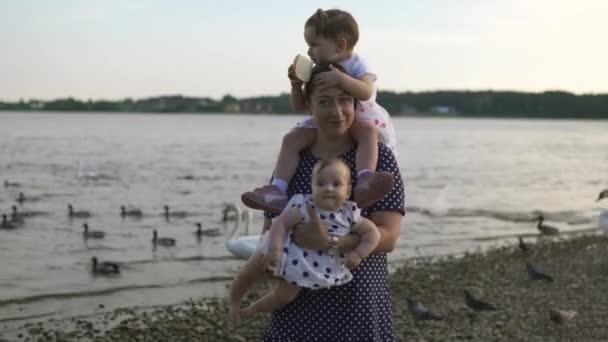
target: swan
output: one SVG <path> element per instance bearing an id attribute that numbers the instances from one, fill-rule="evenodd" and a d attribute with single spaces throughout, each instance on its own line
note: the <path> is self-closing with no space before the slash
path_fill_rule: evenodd
<path id="1" fill-rule="evenodd" d="M 86 239 L 92 238 L 93 239 L 103 239 L 105 236 L 105 232 L 101 231 L 90 231 L 87 223 L 84 223 L 83 226 L 83 237 Z"/>
<path id="2" fill-rule="evenodd" d="M 538 229 L 543 235 L 558 235 L 560 231 L 556 228 L 548 225 L 543 224 L 544 218 L 542 214 L 538 216 L 537 230 Z"/>
<path id="3" fill-rule="evenodd" d="M 604 234 L 608 235 L 608 211 L 604 211 L 606 212 L 603 212 L 599 215 L 598 220 L 599 227 L 604 233 Z"/>
<path id="4" fill-rule="evenodd" d="M 134 217 L 141 217 L 143 216 L 143 212 L 139 209 L 135 208 L 127 210 L 125 206 L 123 205 L 121 205 L 121 217 L 123 217 L 123 218 L 127 216 Z"/>
<path id="5" fill-rule="evenodd" d="M 92 216 L 90 212 L 86 211 L 74 211 L 73 206 L 70 204 L 68 204 L 68 216 L 71 218 L 87 218 Z"/>
<path id="6" fill-rule="evenodd" d="M 153 233 L 153 237 L 152 241 L 155 246 L 158 244 L 167 247 L 172 247 L 176 245 L 176 240 L 173 238 L 165 237 L 161 237 L 159 238 L 156 230 L 154 230 Z"/>
<path id="7" fill-rule="evenodd" d="M 247 259 L 255 253 L 260 236 L 261 235 L 248 235 L 252 216 L 248 209 L 244 213 L 237 204 L 228 204 L 224 209 L 224 213 L 231 211 L 235 212 L 237 218 L 245 218 L 245 236 L 237 236 L 240 229 L 242 219 L 236 219 L 234 226 L 225 243 L 226 248 L 234 255 L 243 259 Z"/>
<path id="8" fill-rule="evenodd" d="M 120 272 L 120 267 L 118 264 L 110 262 L 105 261 L 103 262 L 98 262 L 98 261 L 97 257 L 92 257 L 92 273 L 94 274 L 111 275 L 119 274 Z"/>

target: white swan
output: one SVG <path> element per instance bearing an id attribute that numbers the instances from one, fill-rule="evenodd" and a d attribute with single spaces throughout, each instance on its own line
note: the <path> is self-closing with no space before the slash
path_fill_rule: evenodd
<path id="1" fill-rule="evenodd" d="M 236 219 L 234 226 L 225 243 L 226 248 L 234 255 L 238 257 L 238 258 L 247 259 L 255 253 L 260 235 L 248 235 L 252 216 L 249 210 L 242 211 L 240 207 L 236 204 L 227 204 L 224 210 L 225 212 L 230 211 L 234 211 L 236 215 L 235 216 L 241 219 Z M 237 236 L 239 232 L 241 224 L 241 221 L 245 221 L 245 236 Z"/>

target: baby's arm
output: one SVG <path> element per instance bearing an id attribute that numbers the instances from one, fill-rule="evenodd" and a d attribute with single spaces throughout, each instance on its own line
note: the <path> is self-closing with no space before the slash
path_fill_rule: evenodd
<path id="1" fill-rule="evenodd" d="M 295 61 L 288 67 L 288 77 L 290 81 L 291 85 L 291 95 L 290 100 L 292 107 L 293 111 L 302 111 L 306 110 L 305 96 L 304 95 L 302 85 L 303 87 L 303 82 L 296 76 L 295 71 Z"/>
<path id="2" fill-rule="evenodd" d="M 340 88 L 346 92 L 350 94 L 357 99 L 361 101 L 366 101 L 370 99 L 373 94 L 374 90 L 374 85 L 373 87 L 374 79 L 371 74 L 365 74 L 358 79 L 350 76 L 345 73 L 340 73 L 343 75 L 340 84 Z"/>
<path id="3" fill-rule="evenodd" d="M 371 221 L 365 218 L 361 217 L 359 221 L 350 230 L 360 236 L 360 241 L 356 248 L 347 255 L 347 268 L 352 269 L 358 266 L 362 259 L 366 257 L 372 253 L 380 240 L 380 234 L 375 224 Z"/>
<path id="4" fill-rule="evenodd" d="M 269 268 L 275 268 L 280 259 L 283 247 L 284 240 L 286 235 L 294 226 L 303 220 L 298 207 L 293 207 L 283 212 L 277 218 L 273 220 L 268 237 L 268 252 L 264 259 L 264 265 Z"/>

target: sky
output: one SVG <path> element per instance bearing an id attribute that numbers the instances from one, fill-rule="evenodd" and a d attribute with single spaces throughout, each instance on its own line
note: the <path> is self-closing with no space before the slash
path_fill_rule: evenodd
<path id="1" fill-rule="evenodd" d="M 318 8 L 339 8 L 351 12 L 359 23 L 360 39 L 354 51 L 365 58 L 378 79 L 376 85 L 381 90 L 406 91 L 455 90 L 505 90 L 528 91 L 562 90 L 577 93 L 608 93 L 608 0 L 499 0 L 295 1 L 119 0 L 0 0 L 0 100 L 75 98 L 112 100 L 177 94 L 218 99 L 227 94 L 239 97 L 274 95 L 289 91 L 287 69 L 296 54 L 308 51 L 303 36 L 304 21 Z"/>

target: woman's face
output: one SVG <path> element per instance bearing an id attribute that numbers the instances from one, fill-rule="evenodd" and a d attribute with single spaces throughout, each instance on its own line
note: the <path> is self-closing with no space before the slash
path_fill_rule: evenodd
<path id="1" fill-rule="evenodd" d="M 319 87 L 313 91 L 309 99 L 309 111 L 315 118 L 320 134 L 326 134 L 329 136 L 338 136 L 343 134 L 347 134 L 354 120 L 355 112 L 355 101 L 353 97 L 338 87 L 323 88 Z"/>

